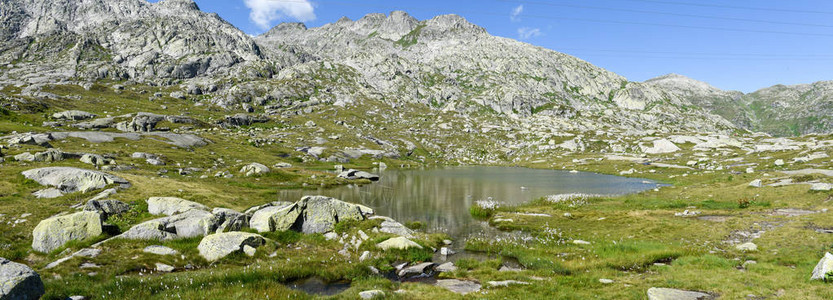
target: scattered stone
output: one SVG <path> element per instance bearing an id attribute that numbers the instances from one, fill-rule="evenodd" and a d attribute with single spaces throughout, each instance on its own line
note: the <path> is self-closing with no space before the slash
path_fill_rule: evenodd
<path id="1" fill-rule="evenodd" d="M 39 190 L 33 193 L 32 196 L 33 194 L 36 198 L 43 199 L 52 199 L 64 196 L 64 193 L 60 190 L 56 188 L 46 188 L 48 189 Z"/>
<path id="2" fill-rule="evenodd" d="M 419 276 L 426 273 L 426 270 L 428 270 L 435 264 L 430 262 L 425 262 L 416 265 L 401 269 L 397 274 L 401 278 L 416 276 Z"/>
<path id="3" fill-rule="evenodd" d="M 101 216 L 102 220 L 107 220 L 110 216 L 119 215 L 130 210 L 129 204 L 116 200 L 89 200 L 86 204 L 84 208 L 85 211 L 90 211 L 97 212 Z"/>
<path id="4" fill-rule="evenodd" d="M 165 246 L 156 245 L 152 245 L 145 248 L 143 250 L 144 253 L 147 253 L 159 255 L 176 255 L 180 253 L 176 250 Z"/>
<path id="5" fill-rule="evenodd" d="M 531 283 L 521 281 L 511 280 L 505 280 L 503 281 L 491 281 L 487 282 L 490 286 L 495 287 L 507 287 L 510 285 L 528 285 Z"/>
<path id="6" fill-rule="evenodd" d="M 370 299 L 383 298 L 385 297 L 385 293 L 383 291 L 379 290 L 369 290 L 367 291 L 363 291 L 359 293 L 359 296 L 363 299 Z"/>
<path id="7" fill-rule="evenodd" d="M 590 245 L 591 243 L 587 241 L 579 240 L 573 240 L 572 243 L 578 245 Z"/>
<path id="8" fill-rule="evenodd" d="M 273 165 L 273 167 L 278 168 L 291 168 L 292 166 L 291 164 L 283 162 L 279 163 L 277 163 Z"/>
<path id="9" fill-rule="evenodd" d="M 603 284 L 610 284 L 614 283 L 614 280 L 602 278 L 598 280 L 600 281 L 599 282 Z"/>
<path id="10" fill-rule="evenodd" d="M 812 270 L 811 280 L 827 280 L 827 275 L 833 273 L 833 254 L 826 252 L 824 256 L 818 263 L 815 267 L 813 271 Z"/>
<path id="11" fill-rule="evenodd" d="M 252 163 L 248 165 L 247 165 L 242 168 L 241 167 L 240 173 L 242 173 L 246 176 L 260 175 L 265 174 L 270 172 L 270 169 L 266 166 L 262 164 L 258 163 Z"/>
<path id="12" fill-rule="evenodd" d="M 376 245 L 377 247 L 383 250 L 395 249 L 406 250 L 404 249 L 415 248 L 422 249 L 423 247 L 416 243 L 404 237 L 394 237 L 396 238 L 391 238 L 382 242 Z"/>
<path id="13" fill-rule="evenodd" d="M 67 167 L 47 167 L 21 172 L 25 177 L 35 181 L 42 185 L 55 187 L 65 193 L 82 192 L 87 192 L 93 190 L 100 189 L 112 184 L 119 184 L 123 186 L 129 186 L 129 182 L 119 177 L 102 172 L 75 168 Z"/>
<path id="14" fill-rule="evenodd" d="M 810 190 L 813 191 L 829 191 L 833 190 L 833 184 L 827 183 L 815 183 L 811 185 Z"/>
<path id="15" fill-rule="evenodd" d="M 147 200 L 149 214 L 158 215 L 162 214 L 170 216 L 196 209 L 197 210 L 208 210 L 208 207 L 198 203 L 175 197 L 152 197 Z"/>
<path id="16" fill-rule="evenodd" d="M 458 268 L 451 262 L 446 262 L 435 267 L 435 271 L 440 272 L 452 272 L 457 270 Z"/>
<path id="17" fill-rule="evenodd" d="M 97 166 L 103 165 L 110 164 L 114 161 L 107 159 L 100 155 L 94 154 L 85 154 L 80 158 L 80 162 Z"/>
<path id="18" fill-rule="evenodd" d="M 715 299 L 712 295 L 700 292 L 689 291 L 666 288 L 660 288 L 652 287 L 647 291 L 648 299 L 651 300 L 711 300 Z"/>
<path id="19" fill-rule="evenodd" d="M 460 280 L 456 279 L 442 279 L 436 281 L 435 285 L 449 290 L 455 293 L 464 295 L 470 293 L 479 291 L 481 289 L 481 285 L 477 282 Z"/>
<path id="20" fill-rule="evenodd" d="M 649 154 L 660 154 L 671 153 L 676 152 L 682 150 L 670 141 L 666 139 L 661 139 L 659 140 L 653 141 L 653 147 L 649 147 L 641 146 L 644 153 Z"/>
<path id="21" fill-rule="evenodd" d="M 102 233 L 101 219 L 98 213 L 86 211 L 66 215 L 54 217 L 43 220 L 36 226 L 33 232 L 33 241 L 32 246 L 34 250 L 45 253 L 48 253 L 61 247 L 68 242 L 74 240 L 82 240 L 98 236 Z"/>
<path id="22" fill-rule="evenodd" d="M 393 234 L 409 238 L 413 237 L 414 231 L 408 228 L 402 224 L 388 217 L 380 216 L 375 216 L 368 218 L 372 220 L 377 219 L 382 219 L 383 221 L 380 225 L 379 231 L 381 232 Z"/>
<path id="23" fill-rule="evenodd" d="M 759 188 L 763 186 L 762 181 L 761 179 L 756 179 L 749 183 L 750 188 L 751 187 L 754 187 Z"/>
<path id="24" fill-rule="evenodd" d="M 699 211 L 694 211 L 684 210 L 686 211 L 682 212 L 675 213 L 675 216 L 680 217 L 687 217 L 696 216 L 702 213 Z"/>
<path id="25" fill-rule="evenodd" d="M 779 167 L 784 165 L 785 163 L 783 159 L 777 159 L 774 163 L 775 166 L 779 166 Z"/>
<path id="26" fill-rule="evenodd" d="M 366 172 L 353 169 L 350 169 L 340 173 L 337 177 L 347 179 L 349 180 L 366 179 L 373 181 L 378 181 L 380 177 L 377 175 Z"/>
<path id="27" fill-rule="evenodd" d="M 0 258 L 0 299 L 21 300 L 36 300 L 43 296 L 45 292 L 43 283 L 39 275 L 28 266 L 18 263 L 10 261 L 4 258 Z"/>
<path id="28" fill-rule="evenodd" d="M 265 240 L 262 236 L 253 233 L 237 232 L 230 232 L 226 233 L 220 233 L 209 235 L 203 238 L 198 247 L 199 253 L 207 260 L 213 262 L 235 252 L 243 251 L 244 246 L 247 246 L 255 248 L 264 244 Z"/>
<path id="29" fill-rule="evenodd" d="M 362 262 L 371 258 L 371 254 L 370 251 L 365 251 L 360 255 L 359 260 L 362 261 Z"/>
<path id="30" fill-rule="evenodd" d="M 161 272 L 173 272 L 175 269 L 175 267 L 166 264 L 160 263 L 156 263 L 156 271 Z"/>
<path id="31" fill-rule="evenodd" d="M 88 112 L 77 110 L 68 110 L 70 111 L 65 111 L 52 114 L 52 119 L 78 121 L 82 120 L 91 119 L 96 117 L 96 115 Z"/>
<path id="32" fill-rule="evenodd" d="M 247 256 L 252 257 L 256 254 L 257 249 L 248 245 L 244 245 L 243 247 L 243 251 Z"/>

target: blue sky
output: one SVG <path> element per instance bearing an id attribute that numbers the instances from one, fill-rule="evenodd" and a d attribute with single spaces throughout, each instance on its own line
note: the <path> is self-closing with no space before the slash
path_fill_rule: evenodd
<path id="1" fill-rule="evenodd" d="M 441 14 L 458 14 L 487 29 L 491 34 L 511 38 L 573 55 L 635 81 L 641 81 L 669 73 L 677 73 L 708 82 L 719 88 L 749 92 L 776 84 L 798 84 L 833 79 L 833 1 L 823 0 L 557 0 L 518 1 L 498 0 L 411 1 L 389 0 L 195 0 L 203 11 L 215 12 L 245 32 L 256 36 L 278 23 L 302 21 L 310 28 L 333 22 L 343 16 L 356 20 L 369 13 L 403 10 L 421 20 Z"/>

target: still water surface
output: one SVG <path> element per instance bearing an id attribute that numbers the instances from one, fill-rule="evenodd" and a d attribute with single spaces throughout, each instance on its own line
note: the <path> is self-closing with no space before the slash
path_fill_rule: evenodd
<path id="1" fill-rule="evenodd" d="M 565 171 L 507 167 L 453 167 L 426 169 L 385 170 L 379 173 L 381 177 L 380 182 L 359 186 L 354 185 L 314 190 L 279 190 L 279 201 L 295 201 L 306 195 L 323 195 L 354 203 L 360 203 L 374 209 L 377 215 L 388 216 L 402 223 L 417 221 L 422 222 L 428 232 L 446 232 L 458 242 L 471 234 L 482 234 L 488 226 L 470 216 L 469 209 L 476 201 L 491 198 L 505 205 L 515 205 L 552 194 L 580 193 L 606 195 L 618 195 L 639 192 L 657 187 L 659 183 L 648 180 L 582 172 L 572 173 Z"/>

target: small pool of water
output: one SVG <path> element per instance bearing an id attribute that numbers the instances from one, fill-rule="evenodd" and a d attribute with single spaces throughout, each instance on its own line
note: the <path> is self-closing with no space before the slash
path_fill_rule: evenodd
<path id="1" fill-rule="evenodd" d="M 309 277 L 311 278 L 302 279 L 286 284 L 290 289 L 299 290 L 311 295 L 328 296 L 336 295 L 346 290 L 350 287 L 350 283 L 345 281 L 335 282 L 327 282 L 317 277 Z"/>
<path id="2" fill-rule="evenodd" d="M 428 232 L 445 232 L 455 239 L 455 245 L 471 234 L 483 234 L 490 230 L 489 225 L 470 216 L 469 209 L 476 201 L 490 198 L 505 205 L 519 205 L 544 196 L 555 194 L 580 193 L 606 195 L 618 195 L 639 192 L 661 186 L 656 181 L 584 172 L 572 173 L 566 171 L 507 167 L 475 167 L 454 167 L 423 169 L 389 170 L 380 172 L 381 181 L 361 186 L 353 185 L 313 190 L 280 190 L 277 197 L 282 201 L 295 201 L 306 195 L 323 195 L 354 203 L 360 203 L 374 209 L 377 215 L 388 216 L 402 223 L 420 221 Z"/>

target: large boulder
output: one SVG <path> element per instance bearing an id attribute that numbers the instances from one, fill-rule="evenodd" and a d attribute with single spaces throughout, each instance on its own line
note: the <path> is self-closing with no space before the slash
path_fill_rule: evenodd
<path id="1" fill-rule="evenodd" d="M 45 292 L 43 283 L 39 275 L 28 266 L 10 261 L 4 258 L 0 258 L 0 299 L 19 300 L 39 299 Z"/>
<path id="2" fill-rule="evenodd" d="M 266 166 L 262 164 L 258 163 L 252 163 L 248 165 L 247 165 L 242 168 L 241 167 L 240 173 L 246 174 L 245 175 L 245 176 L 249 176 L 265 174 L 270 172 L 270 169 Z"/>
<path id="3" fill-rule="evenodd" d="M 130 209 L 129 205 L 123 202 L 116 200 L 89 200 L 86 204 L 84 208 L 85 211 L 89 211 L 96 212 L 100 215 L 102 220 L 105 220 L 111 216 L 121 214 L 128 211 Z"/>
<path id="4" fill-rule="evenodd" d="M 297 204 L 302 211 L 300 223 L 301 232 L 306 233 L 325 233 L 333 230 L 336 223 L 343 221 L 351 220 L 360 221 L 364 219 L 364 215 L 361 209 L 358 205 L 348 203 L 343 201 L 328 197 L 320 196 L 304 196 Z"/>
<path id="5" fill-rule="evenodd" d="M 123 186 L 129 186 L 129 182 L 122 178 L 102 172 L 76 168 L 68 167 L 47 167 L 21 172 L 25 177 L 35 181 L 42 185 L 56 187 L 65 193 L 80 192 L 85 192 L 103 188 L 112 184 L 119 184 Z"/>
<path id="6" fill-rule="evenodd" d="M 298 205 L 294 203 L 280 206 L 271 206 L 263 208 L 255 212 L 250 220 L 250 227 L 260 232 L 270 232 L 290 230 L 298 220 L 298 218 L 301 214 L 301 210 Z"/>
<path id="7" fill-rule="evenodd" d="M 220 220 L 216 232 L 218 233 L 232 231 L 239 231 L 249 226 L 249 216 L 231 209 L 223 208 L 213 208 L 212 213 Z"/>
<path id="8" fill-rule="evenodd" d="M 670 141 L 666 139 L 662 139 L 653 141 L 653 146 L 649 147 L 641 146 L 644 153 L 649 154 L 656 154 L 673 153 L 681 150 L 680 148 Z"/>
<path id="9" fill-rule="evenodd" d="M 664 288 L 659 288 L 653 287 L 648 290 L 647 294 L 649 300 L 711 300 L 716 298 L 712 295 L 700 292 L 680 290 L 676 289 Z"/>
<path id="10" fill-rule="evenodd" d="M 467 281 L 456 279 L 442 279 L 436 281 L 435 285 L 446 289 L 455 293 L 464 295 L 470 293 L 479 291 L 481 289 L 481 285 L 479 283 L 471 281 Z"/>
<path id="11" fill-rule="evenodd" d="M 385 250 L 396 249 L 401 250 L 405 250 L 411 248 L 415 248 L 420 249 L 424 248 L 422 246 L 404 237 L 394 237 L 396 238 L 391 238 L 375 245 L 380 249 Z"/>
<path id="12" fill-rule="evenodd" d="M 207 211 L 208 207 L 192 201 L 174 197 L 152 197 L 147 200 L 149 214 L 158 215 L 162 214 L 170 216 L 196 209 L 199 210 Z"/>
<path id="13" fill-rule="evenodd" d="M 826 276 L 832 272 L 833 272 L 833 254 L 827 252 L 824 256 L 818 263 L 814 269 L 811 276 L 811 280 L 827 280 Z"/>
<path id="14" fill-rule="evenodd" d="M 408 228 L 402 224 L 396 221 L 391 218 L 383 216 L 375 216 L 368 218 L 372 220 L 379 219 L 384 220 L 380 225 L 379 231 L 393 234 L 410 238 L 414 236 L 414 231 Z"/>
<path id="15" fill-rule="evenodd" d="M 59 248 L 68 242 L 74 240 L 81 240 L 98 236 L 102 233 L 101 219 L 98 213 L 87 211 L 77 212 L 77 213 L 49 218 L 42 221 L 36 226 L 33 232 L 33 240 L 32 247 L 37 251 L 47 253 Z"/>
<path id="16" fill-rule="evenodd" d="M 220 233 L 209 235 L 203 238 L 198 247 L 200 255 L 209 261 L 215 261 L 220 259 L 235 252 L 239 252 L 243 251 L 244 247 L 248 246 L 253 248 L 257 248 L 265 243 L 265 239 L 261 236 L 253 233 L 237 232 L 228 232 L 226 233 Z"/>
<path id="17" fill-rule="evenodd" d="M 353 169 L 349 169 L 349 170 L 342 172 L 338 175 L 339 178 L 350 179 L 348 180 L 367 179 L 373 181 L 378 181 L 380 177 L 378 175 L 366 172 Z"/>
<path id="18" fill-rule="evenodd" d="M 82 120 L 91 119 L 96 117 L 96 115 L 88 112 L 77 110 L 67 110 L 69 111 L 64 111 L 52 114 L 52 118 L 60 120 L 70 120 L 77 121 Z"/>
<path id="19" fill-rule="evenodd" d="M 221 222 L 220 218 L 209 212 L 201 210 L 190 210 L 183 213 L 167 217 L 147 221 L 134 226 L 119 236 L 123 238 L 138 240 L 157 240 L 161 241 L 201 236 L 215 233 Z"/>

